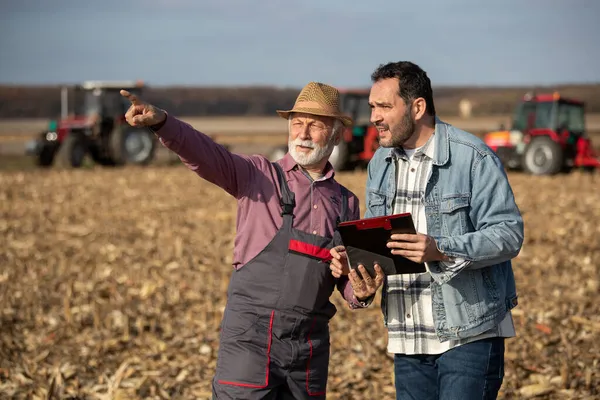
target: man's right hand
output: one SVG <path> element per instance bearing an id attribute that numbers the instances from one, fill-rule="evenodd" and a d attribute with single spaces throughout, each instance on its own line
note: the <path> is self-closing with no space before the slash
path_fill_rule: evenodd
<path id="1" fill-rule="evenodd" d="M 345 247 L 343 246 L 334 246 L 330 251 L 331 256 L 333 257 L 330 264 L 330 270 L 332 271 L 332 275 L 337 279 L 343 275 L 348 275 L 350 271 L 346 254 Z"/>
<path id="2" fill-rule="evenodd" d="M 143 102 L 135 95 L 125 90 L 121 90 L 120 94 L 131 102 L 131 105 L 125 115 L 126 120 L 131 126 L 138 127 L 149 127 L 157 125 L 163 122 L 166 118 L 166 112 L 150 104 Z"/>

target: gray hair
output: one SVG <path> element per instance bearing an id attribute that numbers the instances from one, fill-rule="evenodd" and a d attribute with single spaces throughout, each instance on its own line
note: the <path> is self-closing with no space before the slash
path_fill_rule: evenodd
<path id="1" fill-rule="evenodd" d="M 334 125 L 332 131 L 333 135 L 332 136 L 343 133 L 345 127 L 344 126 L 341 120 L 336 118 L 334 122 Z"/>

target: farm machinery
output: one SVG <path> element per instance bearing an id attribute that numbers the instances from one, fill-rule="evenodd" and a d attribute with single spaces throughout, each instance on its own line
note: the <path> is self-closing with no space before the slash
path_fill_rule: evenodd
<path id="1" fill-rule="evenodd" d="M 72 168 L 82 167 L 86 155 L 91 156 L 92 160 L 101 165 L 148 165 L 153 159 L 157 142 L 155 135 L 149 129 L 132 127 L 126 121 L 124 115 L 130 104 L 119 93 L 120 89 L 125 89 L 140 96 L 144 86 L 143 82 L 87 81 L 73 87 L 74 99 L 71 112 L 67 98 L 68 88 L 63 88 L 63 96 L 61 116 L 58 120 L 50 121 L 48 129 L 41 133 L 37 139 L 28 143 L 26 149 L 27 154 L 35 156 L 39 166 L 48 167 L 55 165 Z"/>
<path id="2" fill-rule="evenodd" d="M 539 94 L 527 93 L 517 106 L 513 116 L 512 126 L 510 130 L 503 130 L 487 133 L 484 137 L 485 142 L 499 157 L 507 169 L 521 170 L 534 175 L 551 175 L 563 172 L 568 172 L 574 168 L 582 168 L 589 171 L 594 171 L 600 167 L 600 158 L 594 151 L 591 141 L 586 133 L 584 103 L 580 101 L 564 97 L 557 92 L 550 94 Z"/>
<path id="3" fill-rule="evenodd" d="M 346 170 L 361 165 L 365 165 L 372 157 L 379 146 L 377 129 L 370 122 L 371 109 L 368 103 L 369 93 L 369 89 L 347 89 L 345 90 L 340 90 L 340 107 L 343 112 L 353 118 L 354 122 L 353 126 L 345 129 L 341 141 L 334 149 L 330 156 L 329 161 L 336 170 Z M 287 145 L 276 148 L 268 157 L 273 161 L 282 157 L 288 150 Z"/>

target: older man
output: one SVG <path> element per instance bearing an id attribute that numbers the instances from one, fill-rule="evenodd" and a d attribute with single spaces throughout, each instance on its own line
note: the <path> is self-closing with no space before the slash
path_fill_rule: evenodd
<path id="1" fill-rule="evenodd" d="M 120 92 L 133 103 L 125 116 L 132 126 L 148 126 L 155 132 L 163 145 L 176 153 L 187 167 L 206 180 L 216 184 L 238 200 L 238 214 L 233 263 L 234 271 L 230 281 L 227 304 L 221 326 L 220 346 L 213 386 L 213 398 L 224 399 L 325 398 L 329 356 L 329 321 L 337 311 L 329 299 L 336 286 L 351 308 L 365 307 L 361 300 L 373 296 L 383 279 L 382 274 L 365 287 L 357 276 L 334 278 L 329 269 L 330 254 L 338 221 L 359 218 L 359 203 L 356 196 L 334 180 L 334 171 L 328 159 L 335 145 L 339 142 L 344 126 L 352 125 L 352 120 L 339 111 L 339 93 L 334 87 L 311 81 L 301 91 L 292 110 L 277 113 L 289 121 L 289 152 L 279 161 L 271 163 L 265 157 L 233 154 L 207 136 L 163 111 L 140 100 L 126 91 Z M 352 283 L 360 282 L 353 291 Z"/>

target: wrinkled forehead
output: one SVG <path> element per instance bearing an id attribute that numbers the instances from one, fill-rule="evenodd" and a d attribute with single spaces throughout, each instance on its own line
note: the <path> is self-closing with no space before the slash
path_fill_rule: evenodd
<path id="1" fill-rule="evenodd" d="M 369 97 L 369 102 L 371 105 L 388 104 L 398 103 L 403 101 L 399 93 L 399 82 L 397 78 L 390 78 L 384 79 L 378 81 L 373 84 L 370 90 Z"/>
<path id="2" fill-rule="evenodd" d="M 333 126 L 335 118 L 331 117 L 323 116 L 305 113 L 300 113 L 296 112 L 291 114 L 290 118 L 292 122 L 296 121 L 300 121 L 304 123 L 320 122 L 328 126 Z"/>

